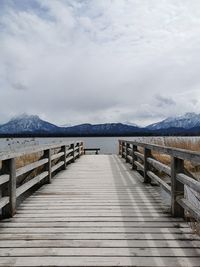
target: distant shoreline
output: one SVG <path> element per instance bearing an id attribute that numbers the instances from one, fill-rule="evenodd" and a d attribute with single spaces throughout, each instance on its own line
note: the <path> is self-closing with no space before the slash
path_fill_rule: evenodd
<path id="1" fill-rule="evenodd" d="M 127 134 L 119 133 L 121 134 L 116 134 L 108 135 L 110 134 L 102 135 L 83 135 L 79 134 L 75 135 L 70 135 L 52 134 L 2 134 L 1 133 L 0 138 L 50 138 L 64 138 L 66 137 L 67 138 L 88 137 L 130 137 L 160 137 L 158 136 L 167 137 L 187 137 L 192 136 L 196 137 L 200 136 L 200 133 L 173 133 L 175 134 L 168 133 L 170 134 L 162 133 L 139 133 Z"/>

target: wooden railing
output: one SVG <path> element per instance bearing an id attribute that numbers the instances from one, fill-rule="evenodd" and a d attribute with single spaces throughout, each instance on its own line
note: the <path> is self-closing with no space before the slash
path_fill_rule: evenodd
<path id="1" fill-rule="evenodd" d="M 185 210 L 189 212 L 191 217 L 192 217 L 199 221 L 200 217 L 200 209 L 195 206 L 195 205 L 185 198 L 185 186 L 186 186 L 200 194 L 200 182 L 194 179 L 192 174 L 184 167 L 184 161 L 188 161 L 196 164 L 200 164 L 200 153 L 182 149 L 179 149 L 156 145 L 153 144 L 143 143 L 133 141 L 119 140 L 119 155 L 126 160 L 127 163 L 131 163 L 133 170 L 137 170 L 143 174 L 144 179 L 144 183 L 151 183 L 151 181 L 154 181 L 161 185 L 171 196 L 171 212 L 174 217 L 184 217 L 185 213 Z M 167 155 L 171 158 L 171 165 L 169 166 L 163 163 L 156 159 L 153 155 L 154 152 Z M 167 183 L 155 173 L 160 172 L 170 177 L 170 184 Z"/>
<path id="2" fill-rule="evenodd" d="M 52 178 L 54 174 L 61 170 L 66 169 L 67 165 L 73 162 L 78 158 L 84 153 L 83 142 L 72 142 L 68 143 L 64 142 L 66 143 L 62 143 L 51 145 L 39 146 L 35 146 L 31 148 L 27 148 L 23 151 L 14 152 L 10 152 L 0 155 L 0 159 L 2 166 L 0 172 L 0 190 L 1 194 L 0 201 L 1 217 L 11 217 L 15 214 L 17 205 L 20 203 L 20 198 L 22 199 L 27 192 L 31 190 L 34 191 L 34 188 L 40 186 L 45 183 L 51 183 Z M 24 166 L 17 169 L 16 164 L 20 157 L 25 156 L 32 155 L 33 153 L 38 155 L 38 160 L 32 163 L 28 163 Z M 22 183 L 18 184 L 19 179 Z"/>

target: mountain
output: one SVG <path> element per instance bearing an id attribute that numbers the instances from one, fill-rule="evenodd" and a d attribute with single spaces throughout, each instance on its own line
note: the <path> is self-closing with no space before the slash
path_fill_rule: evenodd
<path id="1" fill-rule="evenodd" d="M 42 120 L 38 117 L 39 116 L 22 114 L 22 115 L 13 118 L 8 122 L 0 126 L 0 134 L 14 134 L 33 133 L 54 133 L 58 131 L 59 131 L 60 128 L 48 122 Z"/>
<path id="2" fill-rule="evenodd" d="M 0 125 L 0 136 L 47 136 L 73 137 L 90 136 L 139 136 L 152 135 L 156 136 L 163 135 L 200 135 L 200 114 L 191 113 L 187 113 L 183 116 L 179 116 L 171 118 L 168 118 L 160 122 L 152 124 L 144 128 L 141 128 L 133 124 L 129 125 L 122 123 L 89 124 L 83 124 L 74 126 L 62 127 L 57 126 L 46 121 L 42 120 L 37 116 L 33 115 L 28 115 L 24 114 L 17 117 L 13 118 L 8 122 L 6 124 Z"/>
<path id="3" fill-rule="evenodd" d="M 83 124 L 75 126 L 70 127 L 63 129 L 64 133 L 70 135 L 75 135 L 82 136 L 82 135 L 89 136 L 112 136 L 117 135 L 115 136 L 129 135 L 133 134 L 134 135 L 137 133 L 141 133 L 142 131 L 147 132 L 147 130 L 145 129 L 141 131 L 140 127 L 132 126 L 120 123 L 106 123 L 104 124 Z"/>
<path id="4" fill-rule="evenodd" d="M 147 129 L 152 130 L 159 130 L 171 128 L 179 128 L 188 129 L 200 127 L 200 114 L 192 113 L 186 113 L 185 115 L 173 117 L 170 117 L 160 122 L 152 124 L 146 127 Z"/>
<path id="5" fill-rule="evenodd" d="M 74 126 L 62 127 L 57 126 L 50 123 L 46 121 L 42 120 L 37 116 L 33 115 L 28 115 L 24 114 L 13 118 L 7 123 L 0 126 L 0 135 L 5 136 L 14 135 L 12 136 L 18 135 L 17 136 L 21 135 L 26 136 L 26 135 L 31 136 L 114 136 L 133 135 L 140 134 L 148 132 L 146 129 L 140 129 L 139 127 L 120 123 L 116 123 L 94 124 L 96 125 L 90 124 L 83 124 Z"/>
<path id="6" fill-rule="evenodd" d="M 124 121 L 123 124 L 131 126 L 134 126 L 139 128 L 141 127 L 136 124 L 129 121 Z"/>

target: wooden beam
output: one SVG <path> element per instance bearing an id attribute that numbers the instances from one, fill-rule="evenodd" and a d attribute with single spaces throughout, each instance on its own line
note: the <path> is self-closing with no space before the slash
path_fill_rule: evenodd
<path id="1" fill-rule="evenodd" d="M 13 217 L 16 211 L 16 162 L 15 158 L 11 158 L 2 162 L 2 170 L 4 173 L 9 175 L 9 181 L 3 189 L 2 192 L 3 196 L 8 196 L 9 198 L 9 203 L 2 209 L 2 213 L 3 217 Z"/>
<path id="2" fill-rule="evenodd" d="M 184 210 L 182 206 L 178 203 L 178 200 L 184 197 L 184 185 L 180 181 L 176 179 L 176 177 L 178 173 L 182 173 L 184 169 L 184 162 L 183 160 L 172 156 L 171 159 L 171 211 L 173 216 L 176 217 L 184 217 Z"/>
<path id="3" fill-rule="evenodd" d="M 47 182 L 48 183 L 50 184 L 52 179 L 52 171 L 51 173 L 52 160 L 51 149 L 48 149 L 44 151 L 44 156 L 48 161 L 45 166 L 45 171 L 49 172 L 48 173 Z"/>
<path id="4" fill-rule="evenodd" d="M 148 175 L 148 171 L 150 170 L 150 166 L 148 160 L 147 160 L 150 156 L 151 158 L 151 150 L 147 148 L 144 148 L 144 183 L 150 183 L 151 181 L 151 179 Z"/>

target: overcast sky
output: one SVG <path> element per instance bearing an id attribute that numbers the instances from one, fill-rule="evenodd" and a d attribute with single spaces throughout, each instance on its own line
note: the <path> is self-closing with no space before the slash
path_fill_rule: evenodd
<path id="1" fill-rule="evenodd" d="M 0 124 L 20 113 L 37 114 L 42 118 L 60 125 L 64 124 L 115 122 L 134 122 L 140 125 L 145 125 L 167 117 L 190 112 L 200 112 L 200 0 L 0 0 Z"/>

